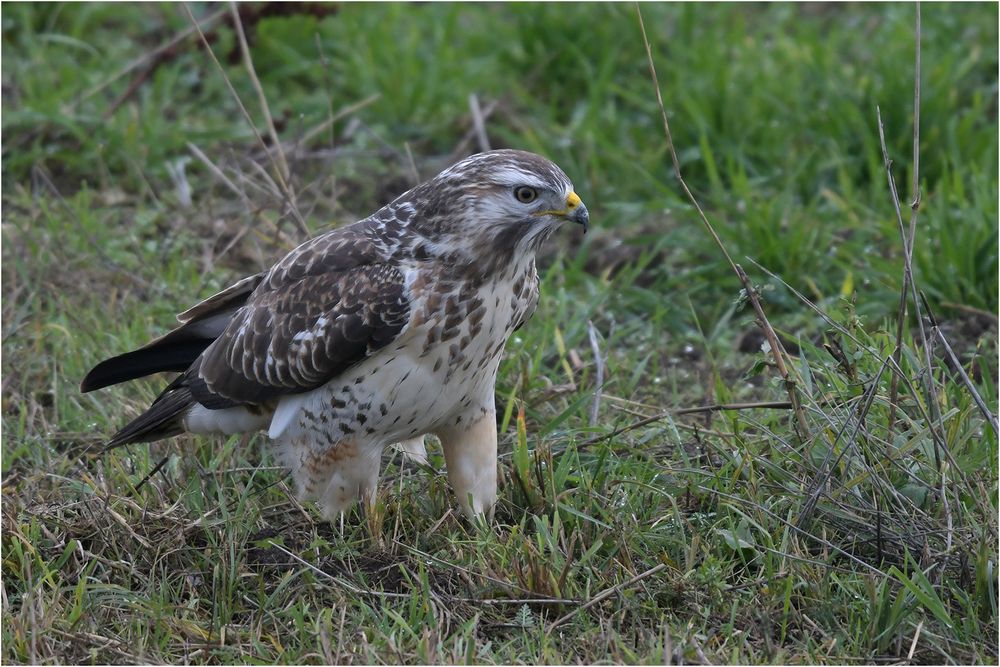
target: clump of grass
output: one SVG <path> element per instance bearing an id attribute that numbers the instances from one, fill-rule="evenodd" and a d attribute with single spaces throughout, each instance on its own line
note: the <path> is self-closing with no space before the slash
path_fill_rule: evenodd
<path id="1" fill-rule="evenodd" d="M 983 419 L 974 421 L 957 409 L 946 414 L 959 418 L 949 426 L 938 398 L 927 333 L 919 321 L 919 340 L 903 340 L 903 321 L 898 326 L 895 345 L 871 335 L 852 313 L 848 328 L 798 294 L 833 329 L 826 331 L 823 355 L 816 344 L 799 342 L 798 368 L 791 374 L 785 363 L 791 358 L 778 339 L 745 272 L 734 261 L 682 177 L 640 12 L 639 18 L 676 179 L 743 285 L 765 338 L 764 351 L 768 352 L 794 413 L 795 435 L 782 443 L 780 464 L 775 465 L 771 452 L 759 462 L 770 498 L 754 502 L 735 494 L 702 486 L 733 504 L 734 520 L 722 533 L 731 548 L 756 552 L 755 527 L 771 539 L 779 529 L 783 536 L 833 550 L 850 561 L 853 570 L 866 569 L 902 587 L 904 600 L 889 601 L 890 586 L 884 586 L 871 636 L 879 650 L 885 650 L 909 611 L 921 606 L 949 631 L 956 627 L 947 597 L 981 601 L 980 612 L 990 613 L 995 587 L 971 584 L 985 579 L 985 570 L 974 574 L 968 563 L 998 538 L 995 504 L 976 496 L 985 479 L 973 480 L 955 463 L 954 450 L 966 447 L 966 438 L 983 438 L 996 447 L 998 423 L 966 376 L 963 380 Z M 919 121 L 914 122 L 913 200 L 909 233 L 905 230 L 879 113 L 879 139 L 905 251 L 900 319 L 911 294 L 918 321 L 922 316 L 911 266 L 919 197 Z M 917 7 L 914 115 L 920 119 L 920 11 Z M 950 639 L 964 645 L 985 641 L 977 623 Z M 747 443 L 741 441 L 735 456 L 740 468 L 755 465 L 743 457 Z M 829 356 L 837 363 L 824 368 L 808 361 Z M 902 435 L 895 432 L 897 410 L 905 413 Z M 787 552 L 765 542 L 763 549 L 786 557 Z M 820 422 L 811 427 L 805 408 Z M 773 446 L 778 434 L 768 433 L 768 445 Z M 950 658 L 952 648 L 947 645 L 939 650 Z M 966 614 L 978 605 L 973 602 L 961 610 Z M 911 659 L 918 640 L 915 634 L 909 654 Z M 782 489 L 789 504 L 781 506 Z M 907 385 L 900 395 L 898 379 Z M 969 407 L 969 395 L 959 401 Z"/>

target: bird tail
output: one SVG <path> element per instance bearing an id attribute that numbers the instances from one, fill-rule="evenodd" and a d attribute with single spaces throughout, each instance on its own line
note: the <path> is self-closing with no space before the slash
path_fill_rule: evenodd
<path id="1" fill-rule="evenodd" d="M 250 295 L 265 277 L 266 273 L 259 273 L 240 281 L 205 300 L 178 316 L 181 326 L 139 349 L 108 359 L 96 365 L 81 382 L 81 392 L 87 392 L 160 372 L 178 372 L 183 373 L 171 382 L 148 409 L 117 432 L 106 444 L 107 449 L 131 443 L 146 442 L 177 435 L 185 431 L 183 420 L 191 406 L 199 402 L 193 395 L 189 371 L 203 352 L 225 329 L 235 312 L 245 304 Z"/>
<path id="2" fill-rule="evenodd" d="M 211 343 L 212 339 L 172 336 L 168 335 L 142 348 L 105 360 L 93 368 L 81 382 L 81 391 L 87 392 L 159 372 L 170 371 L 180 372 L 188 369 L 206 347 Z M 183 384 L 186 375 L 176 377 L 146 411 L 120 429 L 105 445 L 106 450 L 132 443 L 147 442 L 173 436 L 185 432 L 181 419 L 195 401 L 189 388 Z"/>
<path id="3" fill-rule="evenodd" d="M 117 432 L 105 445 L 105 451 L 128 444 L 146 442 L 174 436 L 184 433 L 183 418 L 189 408 L 196 402 L 187 386 L 168 387 L 153 403 L 148 409 Z"/>
<path id="4" fill-rule="evenodd" d="M 180 372 L 187 370 L 207 347 L 220 336 L 236 311 L 245 304 L 250 295 L 263 279 L 266 274 L 260 273 L 242 280 L 196 305 L 178 316 L 182 325 L 139 349 L 105 360 L 93 368 L 82 381 L 80 390 L 84 393 L 155 373 L 167 371 Z"/>

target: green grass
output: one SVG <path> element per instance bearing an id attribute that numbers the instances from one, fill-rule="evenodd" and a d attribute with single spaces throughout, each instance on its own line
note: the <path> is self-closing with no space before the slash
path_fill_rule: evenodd
<path id="1" fill-rule="evenodd" d="M 739 286 L 673 178 L 633 5 L 338 5 L 333 12 L 245 19 L 254 64 L 286 150 L 300 209 L 311 234 L 356 219 L 475 147 L 468 97 L 477 94 L 492 144 L 539 151 L 563 166 L 591 211 L 594 230 L 583 240 L 569 231 L 552 240 L 542 259 L 542 299 L 535 317 L 509 343 L 497 388 L 501 433 L 501 500 L 492 531 L 459 519 L 438 452 L 427 469 L 387 457 L 377 512 L 331 527 L 293 500 L 263 438 L 183 438 L 96 455 L 98 443 L 155 396 L 162 382 L 148 381 L 81 396 L 77 382 L 95 362 L 166 331 L 179 311 L 244 274 L 267 266 L 303 236 L 263 171 L 273 171 L 216 68 L 194 38 L 176 49 L 110 114 L 140 68 L 114 79 L 123 67 L 190 26 L 179 5 L 12 5 L 3 10 L 3 516 L 3 661 L 8 662 L 384 663 L 495 662 L 996 662 L 998 440 L 937 345 L 932 352 L 933 405 L 922 388 L 923 353 L 912 317 L 905 328 L 895 426 L 889 431 L 890 386 L 903 253 L 879 148 L 875 111 L 879 104 L 906 214 L 912 170 L 913 6 L 642 5 L 684 175 L 732 254 L 761 288 L 765 310 L 787 346 L 809 433 L 798 437 L 789 411 L 759 408 L 642 420 L 664 411 L 720 403 L 788 400 Z M 920 210 L 913 274 L 972 381 L 991 409 L 997 407 L 997 6 L 923 5 Z M 231 27 L 208 30 L 222 66 L 263 133 L 262 116 Z M 590 320 L 600 334 L 608 374 L 595 426 L 589 424 L 597 370 L 587 334 Z M 225 174 L 231 189 L 192 151 L 192 145 Z M 322 128 L 332 114 L 369 101 Z"/>

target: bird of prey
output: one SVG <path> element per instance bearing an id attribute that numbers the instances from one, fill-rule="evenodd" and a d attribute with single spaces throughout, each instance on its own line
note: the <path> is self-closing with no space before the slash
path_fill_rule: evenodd
<path id="1" fill-rule="evenodd" d="M 280 460 L 290 469 L 299 498 L 317 501 L 323 516 L 334 521 L 357 500 L 373 502 L 383 447 L 396 443 L 419 456 L 425 434 L 435 434 L 442 444 L 449 480 L 467 517 L 490 516 L 497 497 L 497 433 L 494 394 L 498 366 L 508 337 L 531 316 L 539 300 L 535 255 L 541 243 L 566 219 L 588 228 L 589 214 L 565 173 L 551 161 L 530 152 L 498 150 L 470 156 L 405 193 L 365 219 L 318 236 L 298 246 L 267 271 L 243 279 L 177 316 L 181 326 L 139 349 L 99 363 L 83 380 L 81 390 L 86 392 L 166 370 L 179 373 L 145 411 L 110 438 L 109 447 L 192 433 L 234 433 L 264 430 L 276 444 Z"/>

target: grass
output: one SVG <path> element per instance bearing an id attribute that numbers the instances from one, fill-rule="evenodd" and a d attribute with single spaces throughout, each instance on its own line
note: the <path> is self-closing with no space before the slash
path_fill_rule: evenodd
<path id="1" fill-rule="evenodd" d="M 476 146 L 468 97 L 477 94 L 492 144 L 540 151 L 563 165 L 591 210 L 595 229 L 585 240 L 566 232 L 541 257 L 543 295 L 535 318 L 510 341 L 498 383 L 501 495 L 496 527 L 485 531 L 460 520 L 436 450 L 427 469 L 388 456 L 376 513 L 332 527 L 294 501 L 262 438 L 183 438 L 96 455 L 97 444 L 156 395 L 156 380 L 80 396 L 77 382 L 94 362 L 166 331 L 176 312 L 250 271 L 265 267 L 303 236 L 267 173 L 271 167 L 215 67 L 193 38 L 179 44 L 124 98 L 140 67 L 115 75 L 190 26 L 180 6 L 16 4 L 3 10 L 3 588 L 2 659 L 6 662 L 384 663 L 715 662 L 995 662 L 997 658 L 997 438 L 939 346 L 932 351 L 933 402 L 922 388 L 923 357 L 912 318 L 904 329 L 896 425 L 889 431 L 890 387 L 903 254 L 879 148 L 874 106 L 880 105 L 901 198 L 910 196 L 914 7 L 905 5 L 643 5 L 643 11 L 684 176 L 732 254 L 759 287 L 767 315 L 787 346 L 809 433 L 798 438 L 789 410 L 768 408 L 675 414 L 684 407 L 788 400 L 739 285 L 674 181 L 632 5 L 354 5 L 278 15 L 243 6 L 254 64 L 288 157 L 298 204 L 310 233 L 352 221 Z M 997 407 L 997 6 L 923 5 L 920 210 L 913 274 L 962 364 L 991 410 Z M 263 119 L 230 25 L 204 26 L 223 67 L 264 136 Z M 606 363 L 597 423 L 590 425 L 596 368 L 587 322 L 593 322 Z M 192 7 L 201 20 L 216 8 Z"/>

